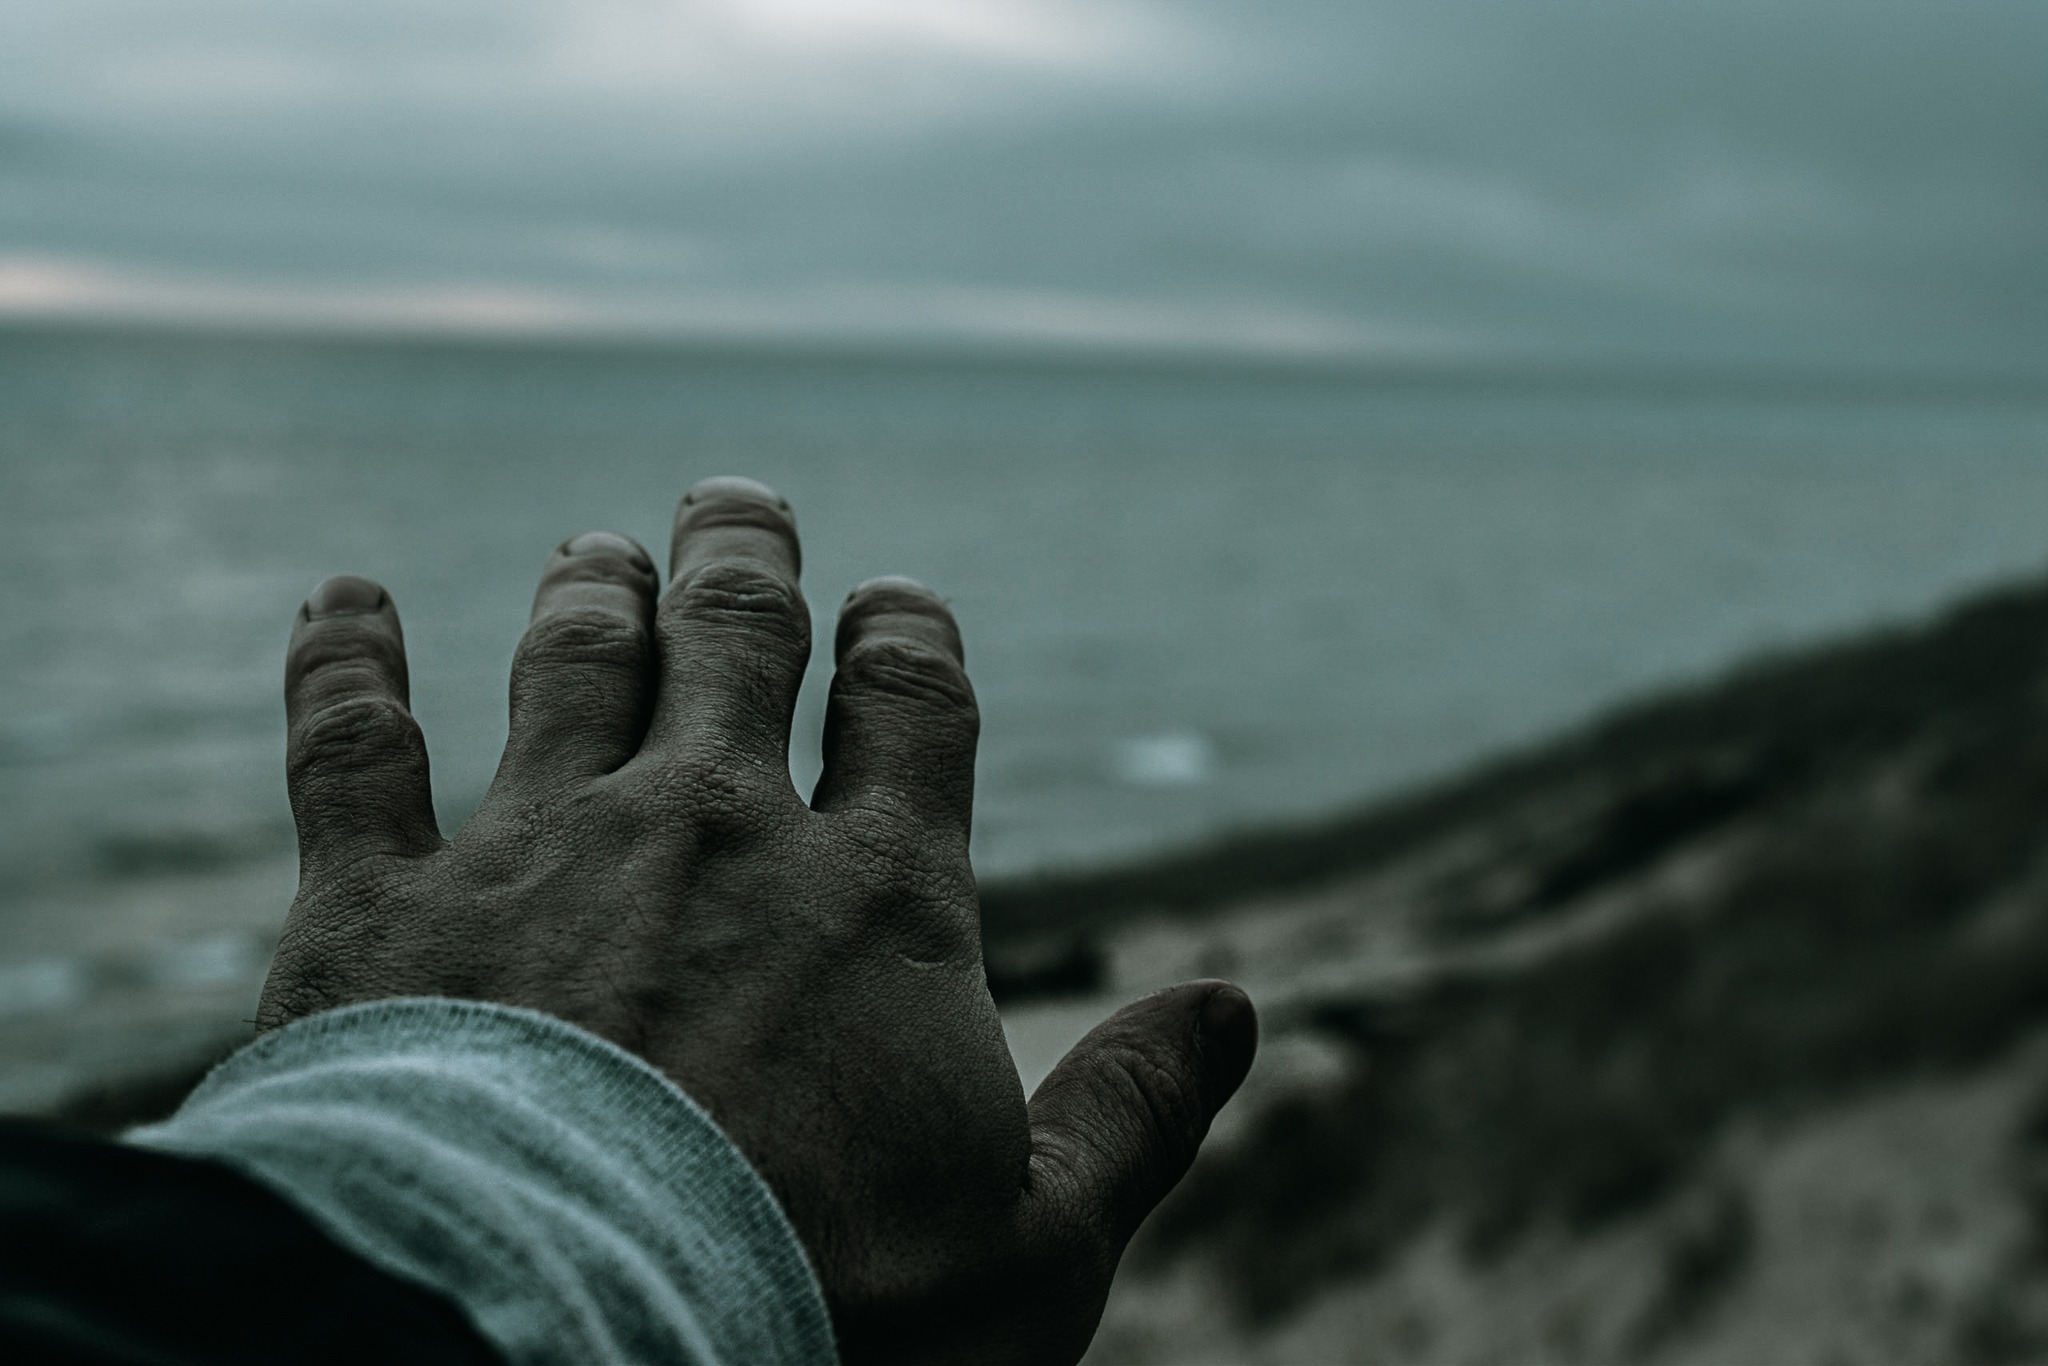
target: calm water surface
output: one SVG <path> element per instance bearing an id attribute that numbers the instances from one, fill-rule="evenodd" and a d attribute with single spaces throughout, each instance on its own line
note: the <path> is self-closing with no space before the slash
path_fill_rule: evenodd
<path id="1" fill-rule="evenodd" d="M 1398 386 L 1286 377 L 714 359 L 677 353 L 0 334 L 0 896 L 277 848 L 285 826 L 278 658 L 295 605 L 318 578 L 343 569 L 379 577 L 401 604 L 440 803 L 452 829 L 487 783 L 504 730 L 503 679 L 541 561 L 554 543 L 587 527 L 614 527 L 660 547 L 675 496 L 698 476 L 734 470 L 767 479 L 797 504 L 821 646 L 842 593 L 874 573 L 909 572 L 948 593 L 962 622 L 985 717 L 976 850 L 984 872 L 1097 860 L 1381 793 L 1572 720 L 1635 690 L 1703 674 L 1758 648 L 1923 610 L 1966 587 L 2048 563 L 2048 403 Z M 823 660 L 805 688 L 792 767 L 802 783 L 815 773 Z"/>

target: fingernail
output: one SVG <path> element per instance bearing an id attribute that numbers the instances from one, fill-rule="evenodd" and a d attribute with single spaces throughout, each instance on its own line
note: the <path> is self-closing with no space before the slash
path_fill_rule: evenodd
<path id="1" fill-rule="evenodd" d="M 958 627 L 944 600 L 926 586 L 911 579 L 892 576 L 868 580 L 852 590 L 842 606 L 835 636 L 835 652 L 843 656 L 856 640 L 882 634 L 903 636 L 946 652 L 964 664 L 964 647 Z"/>
<path id="2" fill-rule="evenodd" d="M 608 531 L 591 531 L 576 536 L 561 546 L 561 553 L 570 556 L 605 554 L 627 559 L 639 567 L 651 569 L 652 563 L 645 551 L 629 538 Z"/>
<path id="3" fill-rule="evenodd" d="M 387 599 L 384 589 L 373 581 L 355 575 L 338 575 L 326 579 L 316 587 L 306 600 L 305 609 L 309 620 L 339 615 L 372 612 L 382 607 Z"/>
<path id="4" fill-rule="evenodd" d="M 1213 1082 L 1219 1089 L 1219 1096 L 1226 1097 L 1235 1091 L 1248 1073 L 1256 1052 L 1258 1035 L 1256 1011 L 1248 996 L 1239 988 L 1227 984 L 1213 992 L 1203 1004 L 1198 1019 L 1201 1048 Z"/>
<path id="5" fill-rule="evenodd" d="M 932 602 L 944 603 L 937 593 L 917 580 L 902 576 L 882 576 L 863 581 L 847 594 L 847 602 L 851 603 L 858 599 L 879 597 L 892 594 L 905 595 Z"/>
<path id="6" fill-rule="evenodd" d="M 686 492 L 682 500 L 685 505 L 692 505 L 712 499 L 736 499 L 766 503 L 785 513 L 790 512 L 790 505 L 786 499 L 764 484 L 748 478 L 727 475 L 708 478 L 699 482 Z"/>

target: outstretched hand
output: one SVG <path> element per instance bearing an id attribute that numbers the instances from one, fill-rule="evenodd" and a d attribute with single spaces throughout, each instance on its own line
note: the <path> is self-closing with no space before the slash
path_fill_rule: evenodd
<path id="1" fill-rule="evenodd" d="M 811 1255 L 848 1361 L 1073 1362 L 1088 1345 L 1126 1240 L 1189 1166 L 1213 1116 L 1246 1076 L 1257 1042 L 1251 1002 L 1233 985 L 1196 981 L 1124 1008 L 1082 1040 L 1026 1102 L 986 985 L 968 843 L 978 717 L 954 618 L 934 594 L 907 579 L 878 579 L 855 589 L 840 611 L 821 780 L 807 805 L 788 776 L 789 726 L 812 642 L 790 507 L 764 486 L 729 477 L 698 484 L 677 509 L 666 588 L 642 548 L 609 532 L 577 536 L 549 558 L 512 668 L 510 734 L 497 776 L 476 814 L 451 841 L 437 830 L 396 609 L 376 583 L 346 576 L 321 583 L 296 620 L 287 663 L 289 786 L 301 844 L 301 881 L 259 1009 L 261 1029 L 346 1003 L 400 995 L 458 996 L 536 1008 L 598 1033 L 648 1060 L 706 1107 L 774 1189 Z"/>

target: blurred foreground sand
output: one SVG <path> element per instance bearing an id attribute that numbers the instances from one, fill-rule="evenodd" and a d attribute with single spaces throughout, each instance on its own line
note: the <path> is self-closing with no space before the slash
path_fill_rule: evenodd
<path id="1" fill-rule="evenodd" d="M 1022 1068 L 1041 1071 L 1093 1019 L 1136 992 L 1185 975 L 1233 975 L 1262 1006 L 1262 1059 L 1198 1164 L 1127 1257 L 1090 1362 L 2015 1362 L 2048 1360 L 2048 588 L 2032 585 L 1974 600 L 1928 626 L 1761 662 L 1709 686 L 1651 701 L 1430 791 L 1329 822 L 1086 879 L 990 890 L 992 973 L 1068 990 L 1007 1012 Z"/>

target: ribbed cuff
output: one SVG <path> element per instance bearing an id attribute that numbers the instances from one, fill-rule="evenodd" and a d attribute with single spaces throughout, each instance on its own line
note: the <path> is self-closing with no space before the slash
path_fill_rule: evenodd
<path id="1" fill-rule="evenodd" d="M 447 1295 L 516 1366 L 656 1361 L 715 1366 L 814 1365 L 837 1361 L 826 1306 L 801 1245 L 765 1183 L 701 1108 L 643 1060 L 554 1017 L 511 1007 L 443 999 L 397 999 L 321 1013 L 267 1035 L 218 1066 L 170 1121 L 129 1134 L 129 1142 L 226 1161 L 293 1201 L 338 1241 L 384 1269 Z"/>

